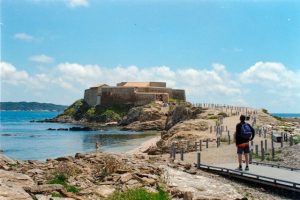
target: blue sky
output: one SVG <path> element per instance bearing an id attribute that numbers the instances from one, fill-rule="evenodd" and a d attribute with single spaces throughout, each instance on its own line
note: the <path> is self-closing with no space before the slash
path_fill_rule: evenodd
<path id="1" fill-rule="evenodd" d="M 163 1 L 111 0 L 2 0 L 1 7 L 1 101 L 35 101 L 68 104 L 82 97 L 84 89 L 98 83 L 107 83 L 113 85 L 122 81 L 166 81 L 168 86 L 186 89 L 188 100 L 194 102 L 212 102 L 236 105 L 243 105 L 258 108 L 266 108 L 273 112 L 300 112 L 300 27 L 300 1 L 185 1 L 167 0 Z"/>

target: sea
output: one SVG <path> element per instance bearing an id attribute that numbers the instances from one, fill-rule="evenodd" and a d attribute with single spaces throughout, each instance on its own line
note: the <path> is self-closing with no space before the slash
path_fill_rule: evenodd
<path id="1" fill-rule="evenodd" d="M 98 141 L 101 145 L 101 151 L 105 152 L 120 153 L 124 153 L 138 147 L 142 143 L 158 134 L 157 132 L 145 132 L 121 131 L 115 128 L 104 129 L 97 131 L 56 131 L 47 130 L 48 128 L 52 128 L 56 129 L 61 128 L 68 128 L 79 125 L 60 123 L 47 123 L 29 122 L 32 120 L 38 120 L 52 118 L 58 115 L 58 112 L 37 112 L 15 111 L 0 111 L 0 153 L 12 158 L 22 160 L 45 160 L 48 158 L 55 158 L 70 155 L 74 155 L 79 152 L 82 153 L 91 152 L 95 151 L 95 145 Z"/>
<path id="2" fill-rule="evenodd" d="M 284 118 L 300 118 L 300 113 L 272 113 L 271 115 Z"/>

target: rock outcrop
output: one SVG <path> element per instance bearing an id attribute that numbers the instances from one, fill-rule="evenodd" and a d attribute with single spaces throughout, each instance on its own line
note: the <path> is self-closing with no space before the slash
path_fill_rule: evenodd
<path id="1" fill-rule="evenodd" d="M 166 104 L 161 103 L 163 102 L 156 102 L 144 106 L 136 107 L 130 109 L 127 115 L 123 118 L 119 124 L 119 125 L 124 126 L 121 130 L 133 130 L 137 131 L 146 130 L 164 130 L 165 128 L 166 121 L 168 112 L 169 112 L 169 106 Z"/>
<path id="2" fill-rule="evenodd" d="M 0 199 L 11 200 L 28 200 L 32 199 L 30 195 L 23 189 L 23 187 L 30 186 L 34 185 L 34 181 L 27 175 L 19 173 L 4 170 L 0 170 Z"/>
<path id="3" fill-rule="evenodd" d="M 146 157 L 139 157 L 101 153 L 94 153 L 90 154 L 76 154 L 76 157 L 68 156 L 55 159 L 49 159 L 45 162 L 37 161 L 15 161 L 15 165 L 8 165 L 8 170 L 0 170 L 0 199 L 32 199 L 31 196 L 42 199 L 47 199 L 53 193 L 57 193 L 63 196 L 78 200 L 83 199 L 103 199 L 111 194 L 116 190 L 124 191 L 130 188 L 139 187 L 147 187 L 156 190 L 156 186 L 160 181 L 160 176 L 161 172 L 159 168 L 145 161 Z M 51 180 L 55 180 L 59 177 L 66 177 L 64 184 L 50 184 Z M 75 194 L 68 192 L 67 188 L 71 186 L 78 188 L 79 192 Z M 1 161 L 1 163 L 6 163 L 6 161 Z"/>
<path id="4" fill-rule="evenodd" d="M 174 110 L 170 111 L 170 112 L 168 115 L 168 117 L 166 123 L 166 129 L 168 130 L 178 123 L 186 120 L 193 119 L 197 118 L 197 115 L 202 113 L 202 111 L 200 108 L 194 107 L 188 104 L 183 104 L 185 105 L 180 105 L 175 107 Z"/>

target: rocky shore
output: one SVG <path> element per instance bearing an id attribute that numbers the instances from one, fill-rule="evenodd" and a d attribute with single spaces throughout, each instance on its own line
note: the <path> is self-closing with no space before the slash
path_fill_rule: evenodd
<path id="1" fill-rule="evenodd" d="M 195 155 L 195 141 L 210 141 L 210 150 L 205 152 L 202 158 L 204 162 L 212 164 L 223 162 L 236 162 L 235 144 L 228 145 L 226 140 L 219 148 L 215 144 L 217 137 L 212 127 L 222 118 L 224 125 L 232 137 L 239 117 L 239 111 L 225 108 L 195 107 L 190 104 L 176 105 L 167 105 L 160 102 L 156 102 L 145 106 L 131 108 L 117 123 L 124 130 L 161 130 L 161 136 L 153 138 L 142 144 L 138 148 L 124 154 L 116 154 L 97 152 L 84 154 L 78 153 L 74 156 L 61 157 L 44 161 L 22 160 L 13 160 L 0 153 L 0 199 L 15 200 L 36 199 L 40 200 L 61 199 L 69 200 L 76 199 L 106 199 L 116 192 L 124 192 L 133 188 L 143 188 L 151 192 L 157 192 L 162 188 L 169 194 L 172 199 L 197 200 L 208 199 L 282 199 L 282 194 L 275 193 L 270 190 L 256 186 L 251 186 L 242 182 L 228 179 L 199 170 L 196 170 L 193 166 Z M 275 131 L 283 131 L 294 137 L 295 143 L 299 143 L 297 134 L 300 127 L 299 121 L 288 121 L 277 119 L 260 110 L 256 110 L 256 127 L 263 127 L 270 132 Z M 299 150 L 300 144 L 291 147 L 287 145 L 280 150 L 281 159 L 273 161 L 287 166 L 299 168 Z M 185 146 L 186 157 L 184 162 L 171 159 L 168 154 L 171 144 L 180 147 Z M 84 119 L 78 120 L 71 118 L 74 122 L 92 125 L 100 125 L 96 122 L 89 122 Z M 57 122 L 67 122 L 65 116 L 61 115 L 56 118 Z M 255 139 L 260 142 L 258 135 Z"/>

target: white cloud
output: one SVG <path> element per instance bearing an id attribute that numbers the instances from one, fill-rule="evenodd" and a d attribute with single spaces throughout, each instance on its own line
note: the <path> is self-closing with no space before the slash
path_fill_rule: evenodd
<path id="1" fill-rule="evenodd" d="M 22 70 L 20 71 L 17 70 L 12 64 L 4 62 L 0 62 L 0 74 L 1 82 L 9 83 L 14 85 L 18 85 L 18 84 L 26 82 L 29 80 L 29 76 L 27 72 Z"/>
<path id="2" fill-rule="evenodd" d="M 29 41 L 27 42 L 32 41 L 34 40 L 34 37 L 26 33 L 16 33 L 14 36 L 15 39 L 23 41 Z"/>
<path id="3" fill-rule="evenodd" d="M 258 62 L 252 66 L 242 73 L 240 77 L 240 81 L 244 83 L 255 83 L 266 86 L 266 87 L 275 88 L 281 87 L 288 88 L 299 88 L 300 90 L 300 70 L 296 71 L 292 71 L 287 69 L 282 63 L 270 62 Z"/>
<path id="4" fill-rule="evenodd" d="M 168 87 L 186 89 L 187 99 L 193 102 L 204 102 L 221 103 L 235 105 L 249 105 L 255 107 L 265 107 L 272 110 L 289 110 L 300 109 L 298 102 L 300 102 L 300 70 L 296 71 L 290 70 L 281 63 L 259 62 L 250 67 L 240 74 L 234 74 L 229 72 L 223 64 L 213 64 L 211 68 L 207 69 L 201 69 L 192 67 L 175 70 L 167 66 L 158 66 L 147 68 L 141 68 L 137 66 L 118 66 L 111 68 L 95 65 L 84 65 L 77 63 L 62 63 L 52 68 L 48 72 L 31 74 L 23 70 L 19 70 L 10 63 L 1 62 L 1 80 L 4 85 L 5 94 L 14 100 L 23 93 L 24 100 L 51 101 L 55 103 L 70 104 L 75 100 L 83 97 L 83 90 L 100 83 L 105 83 L 111 85 L 124 81 L 162 81 L 167 82 Z M 20 94 L 15 92 L 17 88 Z"/>
<path id="5" fill-rule="evenodd" d="M 43 54 L 39 55 L 31 56 L 29 59 L 29 60 L 40 63 L 49 63 L 53 62 L 54 59 L 51 57 L 47 56 Z"/>
<path id="6" fill-rule="evenodd" d="M 67 4 L 68 6 L 73 8 L 76 7 L 85 7 L 89 6 L 89 1 L 87 0 L 67 0 Z"/>

